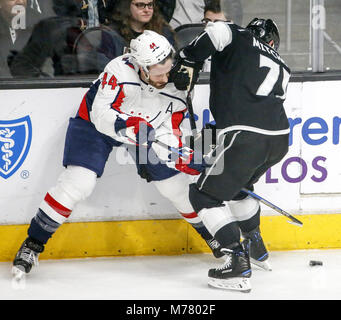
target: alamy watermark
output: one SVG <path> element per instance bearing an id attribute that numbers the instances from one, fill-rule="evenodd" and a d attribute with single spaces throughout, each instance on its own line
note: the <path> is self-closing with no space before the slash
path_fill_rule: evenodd
<path id="1" fill-rule="evenodd" d="M 16 5 L 12 7 L 11 12 L 13 16 L 13 17 L 11 20 L 11 28 L 15 30 L 22 29 L 26 29 L 26 7 L 23 5 Z"/>
<path id="2" fill-rule="evenodd" d="M 313 29 L 316 30 L 325 30 L 326 28 L 326 10 L 324 6 L 322 5 L 316 5 L 312 7 L 312 19 L 311 24 Z"/>
<path id="3" fill-rule="evenodd" d="M 113 152 L 116 162 L 121 165 L 131 164 L 146 165 L 165 165 L 171 168 L 176 168 L 176 165 L 180 163 L 194 168 L 202 166 L 206 167 L 205 172 L 209 171 L 210 175 L 217 175 L 223 172 L 224 164 L 224 154 L 227 149 L 224 146 L 224 135 L 218 144 L 215 140 L 215 130 L 209 129 L 203 129 L 199 137 L 195 140 L 193 150 L 189 148 L 189 144 L 182 140 L 190 140 L 188 139 L 182 139 L 180 143 L 179 137 L 170 134 L 159 137 L 160 141 L 153 136 L 142 140 L 150 143 L 142 143 L 141 145 L 131 144 L 125 144 L 123 148 L 114 148 Z M 148 135 L 144 130 L 143 126 L 138 133 L 140 137 Z"/>

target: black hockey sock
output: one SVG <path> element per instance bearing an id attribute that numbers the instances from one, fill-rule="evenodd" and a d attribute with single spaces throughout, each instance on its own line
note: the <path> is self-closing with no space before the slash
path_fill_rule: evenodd
<path id="1" fill-rule="evenodd" d="M 194 229 L 199 233 L 204 240 L 209 240 L 213 238 L 213 236 L 207 229 L 202 222 L 200 223 L 191 224 Z"/>
<path id="2" fill-rule="evenodd" d="M 223 248 L 230 248 L 231 245 L 236 243 L 240 243 L 240 230 L 238 224 L 238 222 L 234 222 L 227 224 L 221 228 L 215 233 L 214 237 L 220 244 Z"/>
<path id="3" fill-rule="evenodd" d="M 256 214 L 249 219 L 247 220 L 237 222 L 239 223 L 240 230 L 244 233 L 247 233 L 259 227 L 260 223 L 260 208 L 259 208 Z"/>
<path id="4" fill-rule="evenodd" d="M 36 215 L 35 215 L 31 221 L 30 228 L 29 226 L 28 233 L 29 237 L 33 238 L 33 239 L 37 240 L 43 244 L 46 244 L 48 240 L 49 240 L 60 225 L 60 224 L 56 222 L 49 217 L 39 208 L 39 209 Z"/>

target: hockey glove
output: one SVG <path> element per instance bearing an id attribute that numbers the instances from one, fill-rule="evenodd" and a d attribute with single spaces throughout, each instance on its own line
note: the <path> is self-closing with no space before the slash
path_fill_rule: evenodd
<path id="1" fill-rule="evenodd" d="M 195 62 L 181 57 L 181 51 L 176 54 L 174 61 L 174 66 L 170 73 L 170 77 L 169 82 L 174 82 L 175 87 L 179 90 L 191 90 L 197 82 L 199 78 L 199 73 L 203 66 L 204 62 Z"/>
<path id="2" fill-rule="evenodd" d="M 202 154 L 199 152 L 195 152 L 191 149 L 187 147 L 183 147 L 178 149 L 177 148 L 179 155 L 175 162 L 175 168 L 180 171 L 190 175 L 198 175 L 205 170 L 209 166 L 205 161 L 203 158 Z"/>
<path id="3" fill-rule="evenodd" d="M 142 118 L 138 117 L 130 117 L 126 120 L 118 117 L 115 123 L 115 131 L 118 135 L 126 138 L 132 143 L 138 145 L 136 146 L 143 145 L 150 147 L 152 142 L 155 140 L 155 132 L 153 128 L 147 121 Z"/>
<path id="4" fill-rule="evenodd" d="M 182 64 L 176 64 L 171 70 L 169 76 L 169 82 L 173 82 L 176 88 L 177 89 L 181 91 L 187 90 L 187 89 L 190 84 L 191 79 L 187 68 L 182 66 L 180 65 Z"/>
<path id="5" fill-rule="evenodd" d="M 198 62 L 192 61 L 184 57 L 184 54 L 180 50 L 176 55 L 175 57 L 174 70 L 177 70 L 177 73 L 184 73 L 183 69 L 187 70 L 188 75 L 189 79 L 189 82 L 187 86 L 187 90 L 191 90 L 197 82 L 199 77 L 199 73 L 200 71 L 203 67 L 204 62 Z M 177 89 L 180 90 L 182 89 Z"/>

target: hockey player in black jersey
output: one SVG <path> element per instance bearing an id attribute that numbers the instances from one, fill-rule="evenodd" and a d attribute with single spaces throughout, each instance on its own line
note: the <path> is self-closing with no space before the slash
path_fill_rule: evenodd
<path id="1" fill-rule="evenodd" d="M 178 63 L 184 66 L 195 68 L 200 65 L 211 55 L 210 91 L 210 110 L 216 123 L 217 135 L 217 143 L 214 162 L 210 169 L 202 173 L 196 183 L 190 186 L 190 202 L 209 231 L 222 246 L 226 261 L 221 267 L 209 270 L 209 284 L 215 287 L 243 291 L 251 290 L 250 280 L 251 272 L 249 255 L 255 262 L 263 263 L 269 256 L 260 233 L 260 207 L 258 202 L 240 191 L 243 187 L 253 190 L 253 186 L 266 171 L 284 157 L 288 150 L 289 124 L 283 105 L 290 76 L 290 70 L 277 52 L 280 41 L 278 29 L 273 20 L 255 18 L 244 28 L 227 21 L 209 22 L 202 33 L 178 53 L 179 59 Z M 223 168 L 222 174 L 215 174 L 215 168 Z M 245 240 L 240 242 L 241 233 Z"/>

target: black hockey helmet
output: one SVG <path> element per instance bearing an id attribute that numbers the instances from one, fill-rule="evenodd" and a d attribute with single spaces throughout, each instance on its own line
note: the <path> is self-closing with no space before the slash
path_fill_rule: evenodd
<path id="1" fill-rule="evenodd" d="M 279 31 L 277 26 L 273 20 L 269 19 L 254 18 L 247 26 L 246 28 L 257 37 L 267 43 L 271 42 L 273 39 L 274 45 L 274 49 L 277 51 L 279 47 L 280 43 Z"/>

